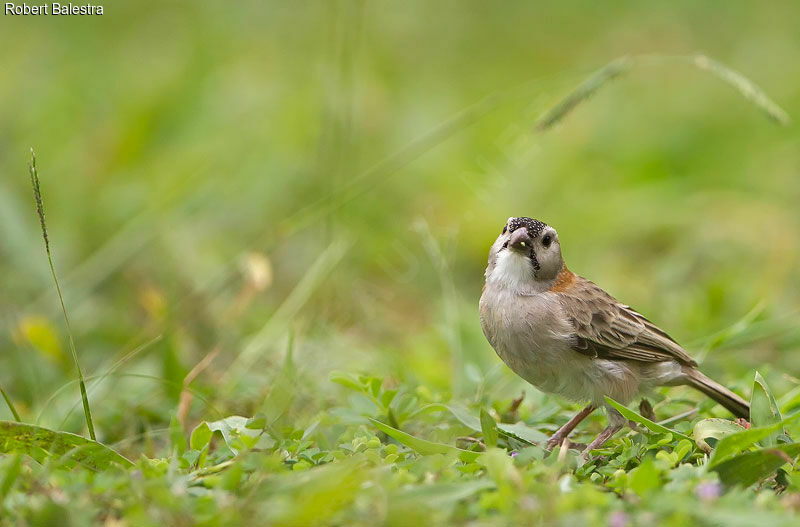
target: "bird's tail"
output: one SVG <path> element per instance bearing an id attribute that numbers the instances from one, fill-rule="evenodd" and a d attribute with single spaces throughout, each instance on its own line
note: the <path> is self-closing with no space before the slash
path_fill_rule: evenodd
<path id="1" fill-rule="evenodd" d="M 684 367 L 683 370 L 685 377 L 686 384 L 698 390 L 724 407 L 737 417 L 749 419 L 750 407 L 746 401 L 724 386 L 711 379 L 698 370 L 690 367 Z"/>

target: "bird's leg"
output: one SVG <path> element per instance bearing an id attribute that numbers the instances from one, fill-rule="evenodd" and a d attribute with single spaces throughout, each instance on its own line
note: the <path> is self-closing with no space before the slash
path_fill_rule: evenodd
<path id="1" fill-rule="evenodd" d="M 561 445 L 578 424 L 596 409 L 593 405 L 589 404 L 555 432 L 549 439 L 547 442 L 548 449 L 552 449 L 556 446 Z"/>
<path id="2" fill-rule="evenodd" d="M 584 458 L 588 458 L 592 450 L 602 447 L 611 437 L 623 427 L 623 424 L 619 423 L 612 423 L 603 430 L 586 448 L 583 453 Z"/>

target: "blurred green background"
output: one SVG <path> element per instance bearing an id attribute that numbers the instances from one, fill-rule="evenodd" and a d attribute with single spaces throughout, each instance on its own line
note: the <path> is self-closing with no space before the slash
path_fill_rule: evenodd
<path id="1" fill-rule="evenodd" d="M 250 416 L 277 374 L 291 332 L 299 371 L 297 420 L 327 408 L 334 390 L 327 377 L 331 370 L 366 371 L 462 397 L 511 397 L 526 388 L 500 362 L 482 337 L 476 313 L 487 249 L 510 215 L 534 216 L 558 228 L 569 268 L 590 278 L 667 330 L 704 362 L 704 370 L 746 392 L 753 368 L 765 373 L 778 394 L 800 382 L 798 315 L 800 162 L 796 124 L 781 128 L 720 79 L 680 61 L 650 60 L 609 84 L 550 131 L 536 132 L 536 119 L 594 71 L 621 55 L 706 53 L 755 81 L 792 116 L 800 115 L 800 11 L 796 2 L 701 4 L 694 2 L 509 2 L 494 6 L 481 2 L 106 2 L 103 17 L 0 17 L 0 382 L 29 421 L 79 432 L 83 425 L 75 379 L 25 170 L 30 146 L 37 152 L 51 241 L 84 372 L 88 376 L 110 374 L 90 391 L 100 438 L 141 452 L 137 434 L 156 438 L 176 409 L 184 377 L 205 358 L 191 385 L 198 391 L 185 410 L 189 423 L 232 413 Z M 535 408 L 544 398 L 528 387 L 526 404 Z"/>

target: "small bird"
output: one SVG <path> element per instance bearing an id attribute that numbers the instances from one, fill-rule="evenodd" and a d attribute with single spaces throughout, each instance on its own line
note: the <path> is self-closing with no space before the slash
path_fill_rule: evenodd
<path id="1" fill-rule="evenodd" d="M 630 307 L 618 301 L 594 283 L 570 271 L 564 263 L 557 231 L 543 222 L 527 217 L 510 217 L 490 249 L 480 307 L 481 326 L 487 339 L 499 356 L 512 371 L 543 392 L 557 394 L 569 400 L 587 402 L 587 406 L 551 436 L 548 442 L 550 448 L 563 443 L 578 424 L 597 408 L 605 406 L 610 424 L 585 448 L 584 455 L 601 446 L 626 424 L 626 419 L 605 402 L 605 395 L 625 405 L 656 387 L 686 385 L 693 387 L 723 406 L 737 417 L 749 418 L 749 404 L 730 390 L 706 376 L 697 369 L 697 363 L 666 333 Z"/>

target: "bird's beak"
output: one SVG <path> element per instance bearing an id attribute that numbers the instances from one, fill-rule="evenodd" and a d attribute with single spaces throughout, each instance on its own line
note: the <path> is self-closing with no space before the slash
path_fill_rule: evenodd
<path id="1" fill-rule="evenodd" d="M 512 233 L 508 243 L 509 247 L 521 251 L 528 251 L 532 246 L 532 239 L 529 235 L 526 227 L 521 227 L 512 232 Z"/>

